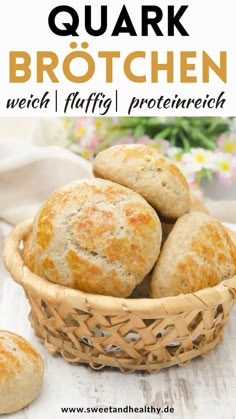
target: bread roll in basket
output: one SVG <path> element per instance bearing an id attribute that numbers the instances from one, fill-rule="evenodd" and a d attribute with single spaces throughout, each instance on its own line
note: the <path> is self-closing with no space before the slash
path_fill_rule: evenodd
<path id="1" fill-rule="evenodd" d="M 86 293 L 50 282 L 31 272 L 25 264 L 22 255 L 22 246 L 32 230 L 32 220 L 19 224 L 5 240 L 4 253 L 5 264 L 15 281 L 19 283 L 23 288 L 31 306 L 30 319 L 36 334 L 52 354 L 59 353 L 69 362 L 89 364 L 93 369 L 98 369 L 108 366 L 117 368 L 124 372 L 140 371 L 157 372 L 162 369 L 177 364 L 182 366 L 186 364 L 192 359 L 200 355 L 204 356 L 209 352 L 222 340 L 223 329 L 236 298 L 236 276 L 223 282 L 211 288 L 206 288 L 191 294 L 153 299 L 143 298 L 139 299 L 111 297 Z"/>

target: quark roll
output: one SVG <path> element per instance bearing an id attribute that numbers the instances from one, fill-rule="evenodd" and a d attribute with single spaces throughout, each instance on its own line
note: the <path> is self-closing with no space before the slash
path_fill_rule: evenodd
<path id="1" fill-rule="evenodd" d="M 55 283 L 78 289 L 85 292 L 122 297 L 127 297 L 152 269 L 159 255 L 162 234 L 160 221 L 155 211 L 140 195 L 125 187 L 103 179 L 90 179 L 72 183 L 54 192 L 42 206 L 35 218 L 33 229 L 33 250 L 35 254 L 35 273 Z"/>
<path id="2" fill-rule="evenodd" d="M 8 331 L 0 330 L 0 414 L 12 413 L 25 407 L 33 400 L 37 397 L 41 389 L 43 378 L 44 367 L 42 359 L 40 355 L 32 345 L 22 337 Z"/>
<path id="3" fill-rule="evenodd" d="M 158 214 L 166 218 L 176 219 L 185 213 L 189 210 L 189 190 L 188 185 L 181 171 L 172 163 L 158 152 L 155 148 L 139 144 L 133 144 L 129 145 L 122 145 L 114 146 L 99 153 L 96 157 L 93 164 L 93 172 L 96 177 L 107 179 L 125 186 L 135 191 L 145 198 L 149 204 L 155 208 Z"/>
<path id="4" fill-rule="evenodd" d="M 219 221 L 208 215 L 198 212 L 192 212 L 179 217 L 163 246 L 158 260 L 152 273 L 151 284 L 151 296 L 155 298 L 169 296 L 174 296 L 183 293 L 192 293 L 200 289 L 217 285 L 222 281 L 233 277 L 236 273 L 236 249 L 234 244 L 226 229 Z"/>

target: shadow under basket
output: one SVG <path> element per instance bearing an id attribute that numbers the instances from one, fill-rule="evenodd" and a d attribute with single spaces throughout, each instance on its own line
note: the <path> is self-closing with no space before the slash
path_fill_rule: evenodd
<path id="1" fill-rule="evenodd" d="M 18 225 L 6 239 L 4 247 L 4 259 L 7 268 L 16 282 L 22 286 L 31 306 L 30 320 L 36 334 L 44 344 L 51 354 L 60 353 L 67 361 L 75 363 L 86 363 L 96 370 L 108 366 L 117 368 L 124 372 L 142 371 L 157 372 L 161 369 L 177 364 L 181 366 L 185 365 L 192 359 L 200 355 L 204 356 L 212 350 L 222 339 L 223 329 L 236 298 L 236 276 L 214 287 L 201 290 L 195 293 L 157 299 L 129 299 L 90 294 L 85 293 L 52 283 L 32 273 L 25 264 L 22 255 L 22 244 L 32 229 L 32 221 L 27 221 Z"/>

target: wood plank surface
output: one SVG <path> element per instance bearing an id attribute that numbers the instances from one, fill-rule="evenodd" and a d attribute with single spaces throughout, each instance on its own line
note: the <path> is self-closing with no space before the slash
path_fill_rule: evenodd
<path id="1" fill-rule="evenodd" d="M 117 371 L 110 369 L 95 371 L 84 365 L 71 365 L 65 362 L 60 356 L 52 357 L 35 337 L 28 320 L 29 307 L 21 287 L 13 281 L 5 269 L 0 258 L 0 329 L 7 329 L 22 335 L 32 342 L 38 349 L 42 355 L 45 363 L 45 376 L 43 388 L 39 397 L 26 408 L 13 415 L 5 415 L 3 419 L 42 419 L 81 418 L 133 418 L 142 419 L 146 418 L 205 419 L 232 419 L 236 417 L 236 309 L 232 311 L 229 321 L 226 327 L 224 341 L 213 351 L 207 357 L 195 359 L 186 367 L 173 367 L 152 375 L 145 373 L 137 373 L 125 375 Z M 133 408 L 148 406 L 163 408 L 167 406 L 174 408 L 174 413 L 155 414 L 151 413 L 78 413 L 61 413 L 61 407 L 124 407 L 129 406 Z M 3 238 L 8 232 L 10 227 L 2 222 L 0 226 L 0 252 Z"/>

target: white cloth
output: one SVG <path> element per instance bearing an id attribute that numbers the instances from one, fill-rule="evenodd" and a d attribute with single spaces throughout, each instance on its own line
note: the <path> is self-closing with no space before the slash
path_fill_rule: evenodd
<path id="1" fill-rule="evenodd" d="M 48 196 L 52 191 L 74 180 L 92 177 L 91 164 L 80 157 L 63 148 L 55 146 L 39 147 L 29 143 L 11 139 L 2 138 L 0 141 L 0 218 L 10 223 L 15 224 L 29 217 L 33 217 L 41 204 Z"/>

